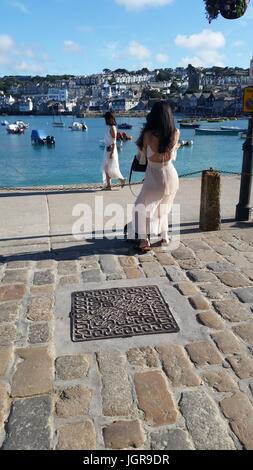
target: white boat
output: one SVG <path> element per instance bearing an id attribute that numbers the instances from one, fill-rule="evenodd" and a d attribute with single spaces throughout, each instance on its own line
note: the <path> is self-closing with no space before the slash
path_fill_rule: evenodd
<path id="1" fill-rule="evenodd" d="M 29 124 L 22 121 L 15 121 L 15 122 L 14 124 L 18 126 L 22 129 L 27 129 L 29 128 Z"/>
<path id="2" fill-rule="evenodd" d="M 238 127 L 234 126 L 221 126 L 220 129 L 223 130 L 228 130 L 242 132 L 247 132 L 247 129 L 244 129 L 237 126 Z"/>
<path id="3" fill-rule="evenodd" d="M 71 126 L 68 127 L 73 131 L 84 131 L 88 129 L 87 125 L 85 123 L 81 123 L 76 121 L 77 122 L 73 122 Z"/>
<path id="4" fill-rule="evenodd" d="M 193 146 L 194 142 L 195 141 L 191 140 L 186 141 L 182 140 L 183 141 L 179 141 L 179 143 L 180 147 Z"/>
<path id="5" fill-rule="evenodd" d="M 24 129 L 20 128 L 18 125 L 14 124 L 10 124 L 6 126 L 6 129 L 9 134 L 20 134 L 24 133 Z"/>
<path id="6" fill-rule="evenodd" d="M 54 123 L 53 121 L 53 127 L 63 128 L 64 127 L 64 123 L 59 121 L 60 122 L 55 121 Z"/>
<path id="7" fill-rule="evenodd" d="M 202 128 L 198 129 L 195 129 L 195 134 L 198 135 L 227 135 L 234 136 L 239 135 L 239 131 L 237 130 L 226 129 L 224 130 L 217 128 Z"/>
<path id="8" fill-rule="evenodd" d="M 56 116 L 58 115 L 53 114 L 53 127 L 63 128 L 65 125 L 63 121 L 62 122 L 62 118 L 61 115 Z"/>

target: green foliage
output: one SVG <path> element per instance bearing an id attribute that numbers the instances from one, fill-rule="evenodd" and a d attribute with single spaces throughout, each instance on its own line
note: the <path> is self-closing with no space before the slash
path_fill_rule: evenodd
<path id="1" fill-rule="evenodd" d="M 177 82 L 177 81 L 174 80 L 172 83 L 171 87 L 170 88 L 170 93 L 173 94 L 177 94 L 179 91 L 179 86 Z"/>
<path id="2" fill-rule="evenodd" d="M 157 81 L 169 81 L 171 78 L 171 73 L 165 70 L 161 69 L 157 75 Z"/>
<path id="3" fill-rule="evenodd" d="M 151 90 L 147 88 L 143 90 L 142 97 L 143 100 L 156 99 L 162 99 L 164 98 L 164 94 L 161 92 L 157 90 Z"/>
<path id="4" fill-rule="evenodd" d="M 220 9 L 220 0 L 204 0 L 206 12 L 206 16 L 210 24 L 211 22 L 211 21 L 217 18 L 220 12 L 219 7 Z"/>
<path id="5" fill-rule="evenodd" d="M 116 73 L 127 74 L 129 73 L 128 70 L 127 70 L 123 68 L 119 68 L 113 71 L 115 72 L 112 73 Z"/>
<path id="6" fill-rule="evenodd" d="M 248 6 L 250 0 L 204 0 L 206 12 L 206 16 L 210 24 L 212 20 L 217 18 L 220 14 L 226 18 L 231 19 L 235 19 L 243 16 Z"/>

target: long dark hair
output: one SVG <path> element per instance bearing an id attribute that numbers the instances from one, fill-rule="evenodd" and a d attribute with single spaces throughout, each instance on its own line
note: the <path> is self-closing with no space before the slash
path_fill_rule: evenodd
<path id="1" fill-rule="evenodd" d="M 137 142 L 137 146 L 141 149 L 143 148 L 144 140 L 144 136 L 147 131 L 149 131 L 155 136 L 159 139 L 159 153 L 165 153 L 168 149 L 173 147 L 174 143 L 174 138 L 176 130 L 174 119 L 170 105 L 164 101 L 159 101 L 154 104 L 151 111 L 147 117 L 147 121 L 143 129 Z"/>
<path id="2" fill-rule="evenodd" d="M 117 126 L 117 125 L 114 113 L 107 111 L 109 112 L 106 112 L 104 116 L 106 124 L 106 125 L 113 126 Z"/>

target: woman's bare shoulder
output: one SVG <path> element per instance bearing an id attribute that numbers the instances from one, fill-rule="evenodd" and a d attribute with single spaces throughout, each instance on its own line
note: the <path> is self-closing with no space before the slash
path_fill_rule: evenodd
<path id="1" fill-rule="evenodd" d="M 145 131 L 143 138 L 144 144 L 146 145 L 150 143 L 152 139 L 152 135 L 151 131 L 147 130 L 149 131 Z"/>

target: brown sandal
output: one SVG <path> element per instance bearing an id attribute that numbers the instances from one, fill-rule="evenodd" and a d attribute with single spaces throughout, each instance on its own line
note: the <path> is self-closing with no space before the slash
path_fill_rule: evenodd
<path id="1" fill-rule="evenodd" d="M 140 252 L 144 254 L 151 251 L 152 249 L 148 241 L 146 241 L 146 245 L 142 246 L 139 245 L 139 250 L 142 251 Z"/>

